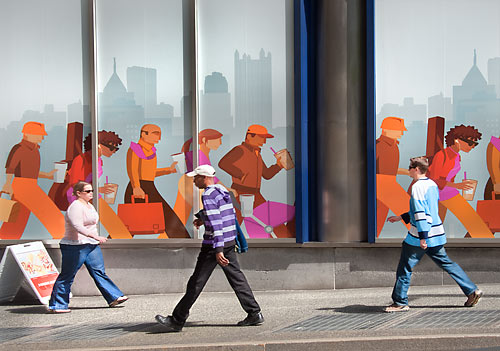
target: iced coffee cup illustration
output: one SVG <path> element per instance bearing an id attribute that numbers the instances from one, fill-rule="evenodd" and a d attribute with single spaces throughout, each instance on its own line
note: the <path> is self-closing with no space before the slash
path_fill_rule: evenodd
<path id="1" fill-rule="evenodd" d="M 106 182 L 104 185 L 105 188 L 111 190 L 110 192 L 107 191 L 105 192 L 103 197 L 105 202 L 109 204 L 114 204 L 115 202 L 118 188 L 118 184 L 108 182 L 108 177 L 106 177 Z"/>
<path id="2" fill-rule="evenodd" d="M 470 189 L 463 189 L 462 191 L 462 195 L 464 199 L 468 201 L 472 201 L 474 198 L 475 192 L 477 187 L 478 181 L 473 179 L 467 179 L 466 172 L 464 172 L 464 181 L 467 181 L 471 187 Z"/>
<path id="3" fill-rule="evenodd" d="M 255 196 L 251 194 L 240 194 L 239 198 L 241 206 L 241 213 L 243 217 L 249 217 L 253 215 L 253 208 Z"/>
<path id="4" fill-rule="evenodd" d="M 286 171 L 294 168 L 294 163 L 288 150 L 287 149 L 283 149 L 277 152 L 271 147 L 270 149 L 274 154 L 274 155 Z"/>
<path id="5" fill-rule="evenodd" d="M 183 174 L 187 172 L 186 162 L 184 153 L 178 153 L 171 155 L 171 156 L 174 162 L 177 162 L 176 168 L 178 173 L 181 174 Z"/>
<path id="6" fill-rule="evenodd" d="M 66 174 L 67 164 L 68 163 L 60 161 L 62 162 L 54 162 L 54 167 L 56 170 L 53 177 L 55 183 L 64 183 L 65 178 Z"/>

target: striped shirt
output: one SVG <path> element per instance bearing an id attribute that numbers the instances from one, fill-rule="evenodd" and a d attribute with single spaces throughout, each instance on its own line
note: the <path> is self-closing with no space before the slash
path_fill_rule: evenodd
<path id="1" fill-rule="evenodd" d="M 202 196 L 202 201 L 204 209 L 200 214 L 205 226 L 205 232 L 202 244 L 212 246 L 218 252 L 222 252 L 224 247 L 228 247 L 234 244 L 237 233 L 235 225 L 236 218 L 234 208 L 228 191 L 222 185 L 216 184 L 206 188 Z"/>
<path id="2" fill-rule="evenodd" d="M 410 211 L 402 215 L 402 219 L 407 223 L 411 223 L 411 227 L 405 240 L 406 243 L 413 246 L 420 246 L 420 239 L 425 239 L 429 248 L 446 244 L 446 238 L 443 224 L 439 216 L 438 206 L 439 200 L 439 190 L 435 182 L 428 178 L 420 178 L 412 187 L 412 191 L 410 201 Z"/>

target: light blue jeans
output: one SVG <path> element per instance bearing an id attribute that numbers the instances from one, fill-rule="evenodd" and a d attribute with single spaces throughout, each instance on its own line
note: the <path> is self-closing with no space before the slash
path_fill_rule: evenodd
<path id="1" fill-rule="evenodd" d="M 419 247 L 410 245 L 404 242 L 403 243 L 400 260 L 398 265 L 396 281 L 392 294 L 393 302 L 398 305 L 408 305 L 408 297 L 407 293 L 409 288 L 413 269 L 420 260 L 426 253 L 435 263 L 452 277 L 462 290 L 465 295 L 468 296 L 478 289 L 477 287 L 458 264 L 450 260 L 443 245 L 428 248 L 424 250 Z"/>
<path id="2" fill-rule="evenodd" d="M 80 245 L 69 245 L 61 244 L 60 247 L 62 255 L 62 264 L 61 271 L 54 285 L 49 304 L 49 309 L 68 309 L 70 290 L 76 274 L 84 263 L 95 283 L 108 304 L 115 300 L 123 295 L 122 291 L 118 288 L 106 274 L 104 264 L 102 253 L 99 245 L 86 244 Z"/>

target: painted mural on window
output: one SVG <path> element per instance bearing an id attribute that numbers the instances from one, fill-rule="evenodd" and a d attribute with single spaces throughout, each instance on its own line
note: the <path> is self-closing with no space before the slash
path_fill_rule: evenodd
<path id="1" fill-rule="evenodd" d="M 190 2 L 179 0 L 156 1 L 116 0 L 100 0 L 96 2 L 97 65 L 97 150 L 93 150 L 89 109 L 90 77 L 88 52 L 82 52 L 87 44 L 87 21 L 81 19 L 81 1 L 57 1 L 46 7 L 28 0 L 21 3 L 34 5 L 25 14 L 21 5 L 6 2 L 0 27 L 8 35 L 0 36 L 0 44 L 8 49 L 3 57 L 0 73 L 8 83 L 0 87 L 1 145 L 0 161 L 5 165 L 0 213 L 0 239 L 60 239 L 64 234 L 64 213 L 74 199 L 73 186 L 79 181 L 98 179 L 94 204 L 100 210 L 99 234 L 113 239 L 198 238 L 203 235 L 192 226 L 194 209 L 199 210 L 200 192 L 186 174 L 199 164 L 212 164 L 217 170 L 217 181 L 231 193 L 239 221 L 247 238 L 295 238 L 293 107 L 293 1 L 229 1 L 199 2 L 199 24 L 204 28 L 200 37 L 198 84 L 200 88 L 198 112 L 194 110 L 192 53 L 187 32 L 193 28 L 185 21 L 190 14 Z M 21 16 L 30 16 L 37 25 L 16 33 L 11 30 Z M 61 21 L 71 21 L 66 32 L 58 30 Z M 212 25 L 222 20 L 221 8 L 225 12 L 226 27 Z M 198 129 L 197 144 L 193 143 L 193 129 Z M 99 156 L 94 171 L 92 156 Z"/>
<path id="2" fill-rule="evenodd" d="M 408 211 L 411 180 L 408 175 L 409 157 L 426 156 L 430 164 L 427 176 L 436 182 L 440 191 L 439 214 L 444 224 L 447 236 L 453 238 L 494 238 L 500 230 L 500 104 L 500 33 L 495 16 L 500 10 L 500 3 L 483 0 L 475 1 L 424 0 L 420 1 L 376 0 L 376 106 L 377 110 L 376 171 L 377 197 L 377 238 L 403 238 L 409 228 L 403 221 L 400 226 L 384 225 L 391 214 L 399 215 Z"/>
<path id="3" fill-rule="evenodd" d="M 293 73 L 293 2 L 288 0 L 271 1 L 217 0 L 209 2 L 199 2 L 199 36 L 198 84 L 200 92 L 199 120 L 201 133 L 198 137 L 200 148 L 199 159 L 216 167 L 218 180 L 232 192 L 238 220 L 247 238 L 295 238 L 295 219 Z M 217 136 L 208 136 L 216 130 L 221 136 L 220 143 Z"/>
<path id="4" fill-rule="evenodd" d="M 0 61 L 0 74 L 2 81 L 0 88 L 0 163 L 4 167 L 0 177 L 1 188 L 0 211 L 0 239 L 6 240 L 29 239 L 60 239 L 64 234 L 64 211 L 68 205 L 67 192 L 69 185 L 68 171 L 76 157 L 81 154 L 82 137 L 90 131 L 88 100 L 88 80 L 83 72 L 88 71 L 84 58 L 87 53 L 82 50 L 82 41 L 88 30 L 86 22 L 81 20 L 82 1 L 76 0 L 62 0 L 45 3 L 29 0 L 18 2 L 3 2 L 0 17 L 0 45 L 3 49 Z M 29 25 L 18 26 L 21 22 Z"/>

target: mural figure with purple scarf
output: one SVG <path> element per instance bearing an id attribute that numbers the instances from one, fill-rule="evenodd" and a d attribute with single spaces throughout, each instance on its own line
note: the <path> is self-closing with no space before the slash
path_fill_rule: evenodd
<path id="1" fill-rule="evenodd" d="M 182 222 L 167 202 L 166 202 L 158 191 L 154 183 L 156 177 L 169 174 L 176 173 L 175 167 L 177 162 L 172 163 L 169 167 L 161 168 L 157 168 L 157 155 L 155 146 L 161 139 L 161 130 L 159 126 L 152 124 L 145 124 L 140 131 L 140 139 L 138 143 L 132 142 L 131 143 L 127 153 L 127 171 L 130 181 L 125 192 L 124 203 L 132 203 L 132 196 L 137 199 L 136 202 L 144 202 L 147 194 L 149 203 L 162 203 L 164 216 L 166 235 L 170 238 L 189 238 L 190 236 Z"/>
<path id="2" fill-rule="evenodd" d="M 83 143 L 84 149 L 84 153 L 75 157 L 68 172 L 69 182 L 70 186 L 66 194 L 68 199 L 69 205 L 77 198 L 73 193 L 73 186 L 80 181 L 83 181 L 91 184 L 93 176 L 92 171 L 92 147 L 91 134 L 88 134 Z M 109 194 L 116 190 L 110 184 L 106 184 L 98 189 L 99 211 L 101 222 L 108 232 L 110 238 L 117 239 L 128 239 L 133 237 L 126 227 L 108 203 L 104 200 L 100 194 Z M 122 144 L 122 140 L 119 135 L 111 131 L 102 130 L 98 132 L 98 179 L 103 175 L 103 163 L 102 156 L 111 157 L 119 150 L 118 146 Z"/>

